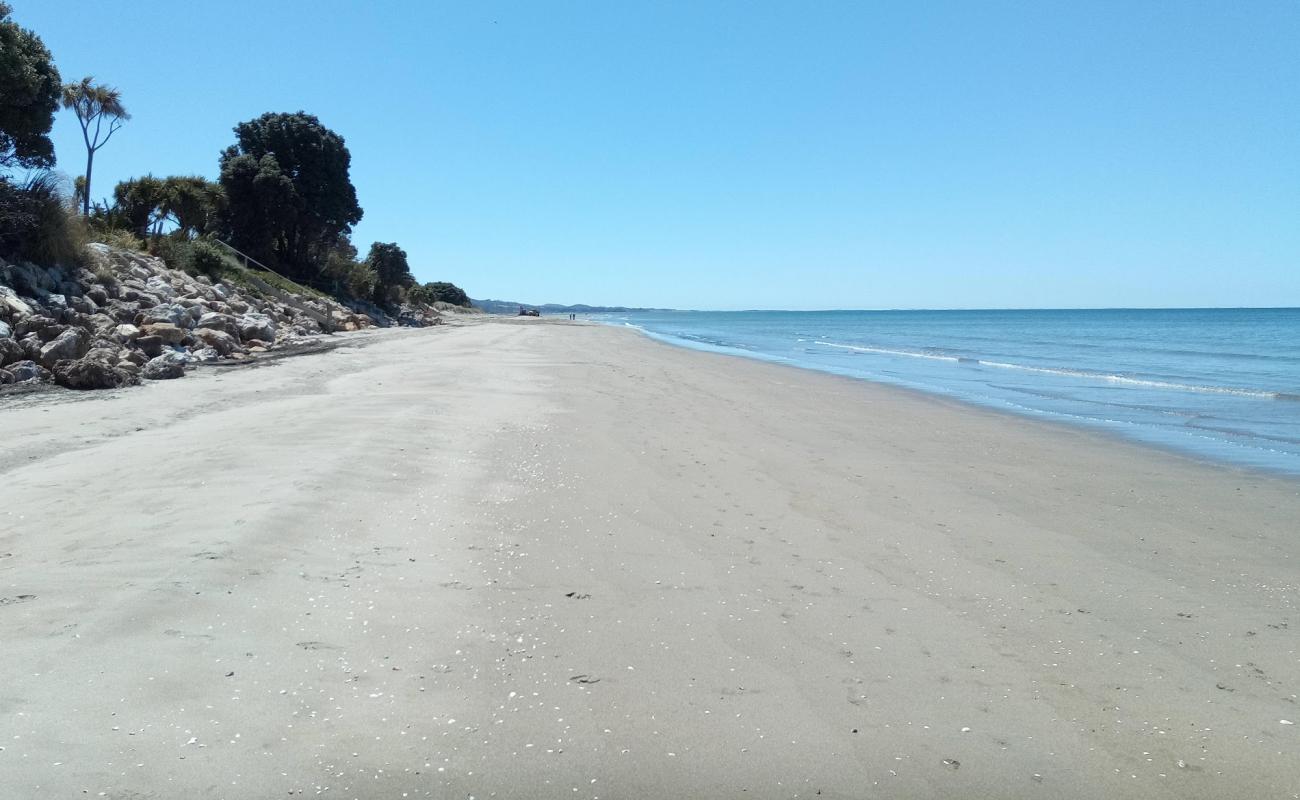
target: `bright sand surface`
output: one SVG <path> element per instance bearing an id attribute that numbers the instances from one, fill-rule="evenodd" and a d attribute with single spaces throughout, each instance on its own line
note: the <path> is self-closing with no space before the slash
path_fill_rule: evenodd
<path id="1" fill-rule="evenodd" d="M 0 789 L 2 798 L 469 798 L 869 798 L 1279 798 L 1300 790 L 1300 564 L 1300 483 L 1210 466 L 1100 436 L 817 373 L 669 347 L 611 327 L 522 321 L 357 336 L 335 351 L 109 393 L 0 399 Z"/>

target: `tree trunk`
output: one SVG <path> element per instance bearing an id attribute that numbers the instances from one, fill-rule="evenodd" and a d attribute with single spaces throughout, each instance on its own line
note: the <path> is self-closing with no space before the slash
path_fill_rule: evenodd
<path id="1" fill-rule="evenodd" d="M 89 217 L 91 199 L 91 176 L 93 164 L 94 149 L 88 147 L 88 155 L 84 189 L 83 206 L 83 216 Z"/>

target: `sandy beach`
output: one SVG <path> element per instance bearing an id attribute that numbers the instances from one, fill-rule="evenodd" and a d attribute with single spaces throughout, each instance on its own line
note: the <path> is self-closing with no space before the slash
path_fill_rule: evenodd
<path id="1" fill-rule="evenodd" d="M 1297 798 L 1300 785 L 1300 482 L 1209 465 L 1091 433 L 962 406 L 884 386 L 659 344 L 628 330 L 533 320 L 360 334 L 331 351 L 92 395 L 58 392 L 0 399 L 0 798 L 680 798 Z"/>

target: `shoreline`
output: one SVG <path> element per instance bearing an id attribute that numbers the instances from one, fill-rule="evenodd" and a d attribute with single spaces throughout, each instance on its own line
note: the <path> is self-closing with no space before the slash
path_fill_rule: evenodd
<path id="1" fill-rule="evenodd" d="M 949 402 L 960 408 L 990 412 L 1018 420 L 1038 422 L 1073 430 L 1087 431 L 1118 443 L 1136 446 L 1203 465 L 1285 480 L 1300 481 L 1300 464 L 1290 470 L 1222 458 L 1200 453 L 1192 448 L 1123 433 L 1121 422 L 1068 416 L 1026 406 L 1019 409 L 997 404 L 993 401 L 984 402 L 934 390 L 812 366 L 788 358 L 719 345 L 697 343 L 690 340 L 650 331 L 634 324 L 591 320 L 593 324 L 634 331 L 649 340 L 675 348 L 775 365 L 893 389 L 921 398 Z M 1221 446 L 1236 447 L 1230 440 L 1219 439 L 1215 442 Z"/>
<path id="2" fill-rule="evenodd" d="M 1231 470 L 896 387 L 676 348 L 595 324 L 479 321 L 424 329 L 251 370 L 213 371 L 120 392 L 0 408 L 4 424 L 21 433 L 0 443 L 0 662 L 8 681 L 0 700 L 0 765 L 16 795 L 169 793 L 234 800 L 254 794 L 335 796 L 736 797 L 1240 798 L 1293 795 L 1299 782 L 1295 635 L 1300 494 L 1295 483 Z"/>

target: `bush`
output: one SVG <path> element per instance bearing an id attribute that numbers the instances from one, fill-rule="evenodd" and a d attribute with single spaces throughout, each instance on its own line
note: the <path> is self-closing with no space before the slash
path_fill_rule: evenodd
<path id="1" fill-rule="evenodd" d="M 220 276 L 227 268 L 227 258 L 221 247 L 212 241 L 200 238 L 190 242 L 190 271 L 216 278 Z"/>
<path id="2" fill-rule="evenodd" d="M 162 258 L 170 269 L 180 270 L 192 275 L 205 275 L 212 278 L 219 278 L 235 267 L 217 243 L 207 239 L 188 240 L 182 236 L 170 235 L 153 239 L 149 244 L 150 252 L 154 255 Z"/>
<path id="3" fill-rule="evenodd" d="M 431 282 L 412 288 L 409 293 L 409 297 L 412 301 L 432 305 L 438 302 L 442 302 L 458 306 L 469 307 L 470 303 L 469 296 L 459 287 L 449 282 Z"/>
<path id="4" fill-rule="evenodd" d="M 0 254 L 7 258 L 25 260 L 45 267 L 78 264 L 84 260 L 84 230 L 68 205 L 60 180 L 51 172 L 35 172 L 23 185 L 17 185 L 5 178 L 0 178 Z"/>

